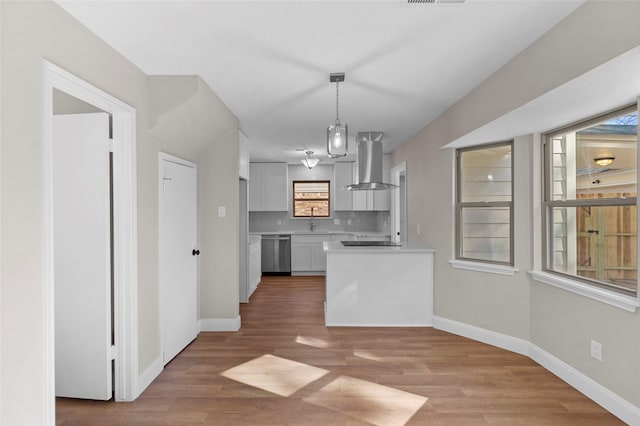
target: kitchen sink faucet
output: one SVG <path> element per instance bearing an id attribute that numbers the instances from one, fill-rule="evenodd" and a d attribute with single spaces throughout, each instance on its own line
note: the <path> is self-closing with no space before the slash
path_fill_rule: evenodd
<path id="1" fill-rule="evenodd" d="M 310 231 L 313 232 L 315 224 L 314 223 L 314 207 L 311 207 L 310 225 Z"/>

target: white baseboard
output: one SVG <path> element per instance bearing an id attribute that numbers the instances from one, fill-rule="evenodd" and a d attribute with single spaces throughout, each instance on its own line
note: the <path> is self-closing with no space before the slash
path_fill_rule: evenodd
<path id="1" fill-rule="evenodd" d="M 433 322 L 435 328 L 495 346 L 523 355 L 529 355 L 529 342 L 525 340 L 506 335 L 471 325 L 440 317 L 434 316 Z"/>
<path id="2" fill-rule="evenodd" d="M 163 366 L 162 357 L 160 356 L 153 361 L 139 376 L 137 380 L 136 387 L 136 391 L 134 399 L 137 399 L 144 391 L 160 374 L 163 370 Z"/>
<path id="3" fill-rule="evenodd" d="M 623 421 L 630 425 L 640 425 L 640 409 L 613 392 L 579 371 L 535 345 L 530 343 L 529 357 L 606 409 Z"/>
<path id="4" fill-rule="evenodd" d="M 231 332 L 240 330 L 241 324 L 241 318 L 239 315 L 235 318 L 231 319 L 223 319 L 210 318 L 200 319 L 200 332 L 222 332 L 227 331 Z"/>
<path id="5" fill-rule="evenodd" d="M 634 405 L 573 367 L 528 341 L 441 317 L 434 317 L 434 328 L 438 329 L 485 343 L 527 356 L 566 382 L 623 421 L 631 425 L 640 425 L 640 408 Z"/>

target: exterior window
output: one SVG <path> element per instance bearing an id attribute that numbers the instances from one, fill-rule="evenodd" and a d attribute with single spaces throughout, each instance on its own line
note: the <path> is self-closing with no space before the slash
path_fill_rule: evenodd
<path id="1" fill-rule="evenodd" d="M 330 217 L 330 181 L 293 181 L 293 207 L 294 217 Z"/>
<path id="2" fill-rule="evenodd" d="M 637 226 L 637 149 L 638 141 L 637 124 L 638 114 L 635 106 L 550 133 L 544 136 L 545 166 L 545 202 L 544 216 L 546 235 L 544 267 L 547 271 L 573 276 L 585 282 L 635 296 L 637 288 L 637 267 L 638 249 Z"/>
<path id="3" fill-rule="evenodd" d="M 508 142 L 467 149 L 457 150 L 456 244 L 456 258 L 459 259 L 509 265 L 513 265 L 513 179 L 512 142 Z"/>

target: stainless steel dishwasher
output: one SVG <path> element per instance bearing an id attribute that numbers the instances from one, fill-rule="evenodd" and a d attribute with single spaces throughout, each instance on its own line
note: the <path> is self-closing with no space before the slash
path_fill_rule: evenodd
<path id="1" fill-rule="evenodd" d="M 262 275 L 291 275 L 291 239 L 290 235 L 262 235 L 261 256 Z"/>

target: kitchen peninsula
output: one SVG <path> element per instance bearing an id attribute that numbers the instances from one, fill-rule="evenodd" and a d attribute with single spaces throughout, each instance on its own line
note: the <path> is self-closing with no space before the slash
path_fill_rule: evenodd
<path id="1" fill-rule="evenodd" d="M 325 325 L 330 326 L 432 326 L 433 316 L 433 270 L 434 250 L 421 244 L 405 243 L 395 246 L 344 246 L 341 241 L 324 241 L 323 249 L 327 256 L 325 306 Z"/>

